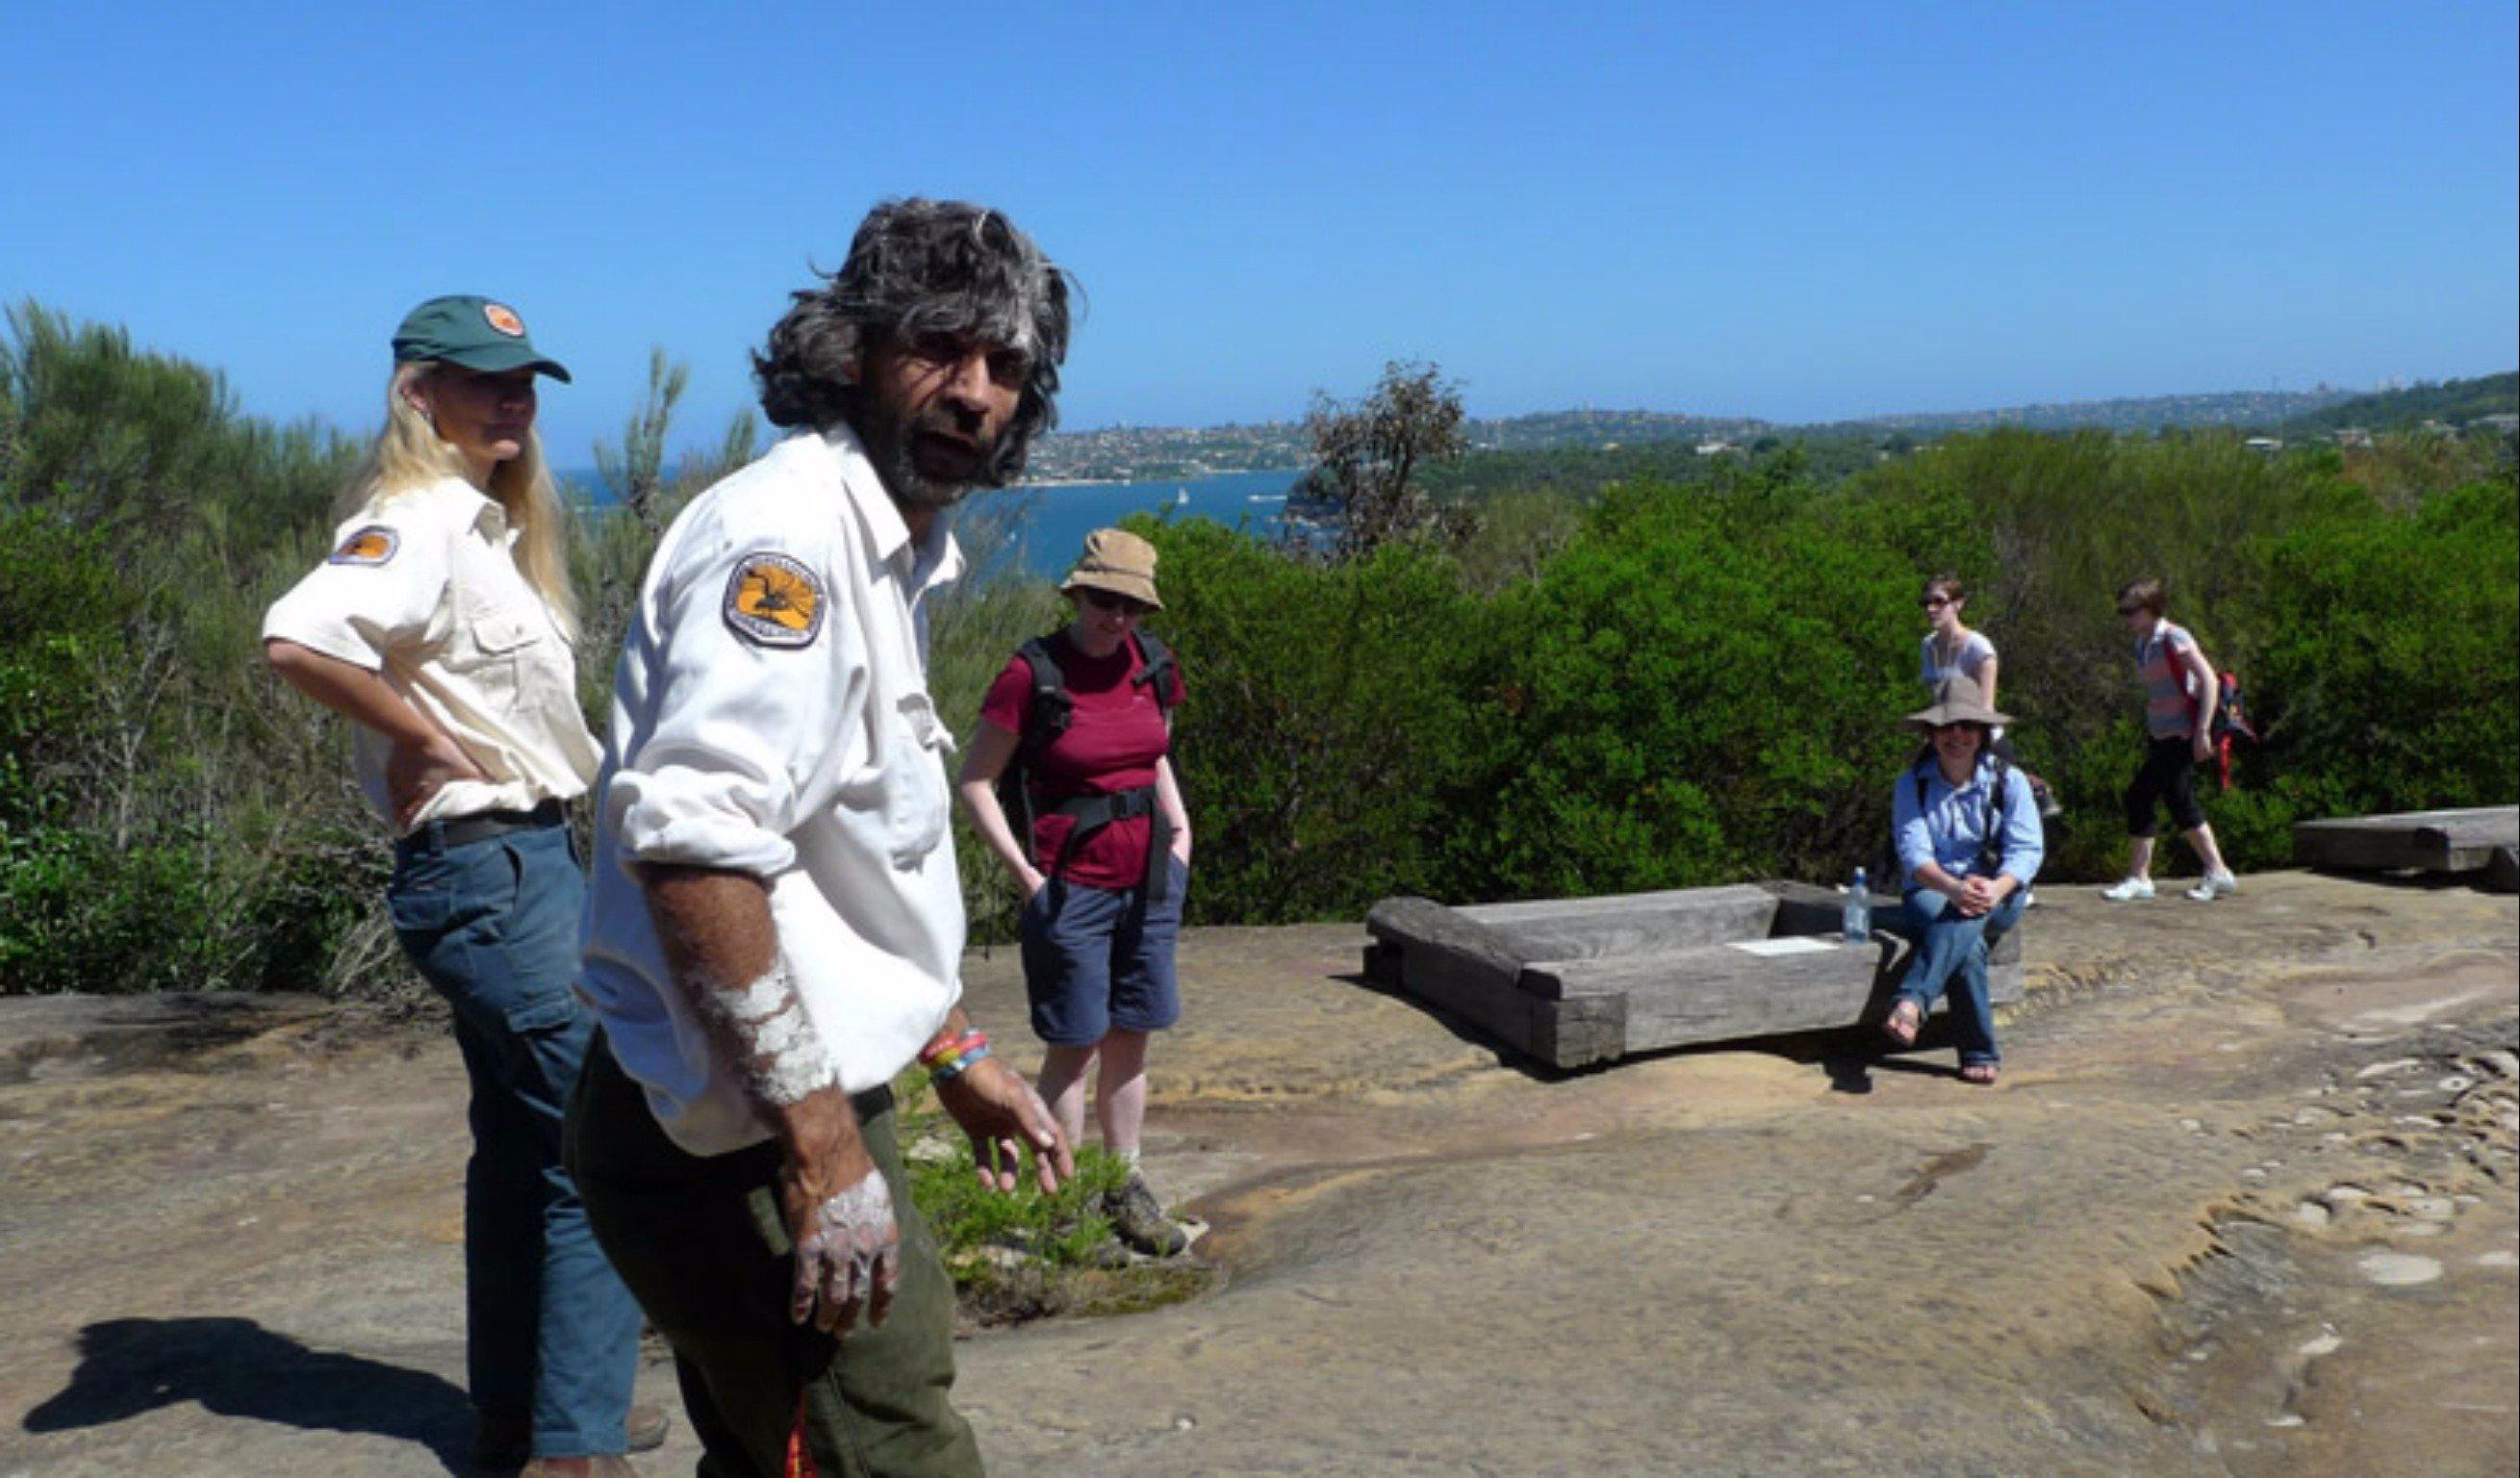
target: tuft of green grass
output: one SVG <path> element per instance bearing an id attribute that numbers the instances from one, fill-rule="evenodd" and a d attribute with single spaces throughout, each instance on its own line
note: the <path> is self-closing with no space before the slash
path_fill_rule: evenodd
<path id="1" fill-rule="evenodd" d="M 1097 1146 L 1079 1146 L 1075 1152 L 1076 1174 L 1046 1195 L 1028 1171 L 1011 1192 L 982 1187 L 966 1138 L 936 1105 L 920 1073 L 913 1072 L 896 1084 L 899 1123 L 913 1196 L 937 1237 L 946 1264 L 961 1289 L 989 1280 L 999 1268 L 986 1249 L 1001 1248 L 1020 1254 L 1027 1263 L 1052 1271 L 1093 1267 L 1112 1239 L 1112 1230 L 1101 1210 L 1105 1193 L 1118 1190 L 1130 1174 L 1125 1163 Z"/>

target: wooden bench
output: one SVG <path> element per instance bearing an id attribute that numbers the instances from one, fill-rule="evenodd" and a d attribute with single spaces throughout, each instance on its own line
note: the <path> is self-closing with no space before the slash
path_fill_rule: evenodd
<path id="1" fill-rule="evenodd" d="M 1900 901 L 1874 893 L 1876 938 L 1861 947 L 1840 939 L 1843 895 L 1809 883 L 1780 881 L 1654 893 L 1451 908 L 1420 898 L 1384 899 L 1368 914 L 1367 975 L 1465 1020 L 1507 1047 L 1563 1069 L 1673 1047 L 1847 1027 L 1877 1019 L 1907 961 Z M 1991 959 L 1992 997 L 2001 1004 L 2020 999 L 2019 929 L 1998 942 Z"/>
<path id="2" fill-rule="evenodd" d="M 2520 805 L 2392 814 L 2297 823 L 2293 828 L 2294 857 L 2301 866 L 2341 871 L 2418 871 L 2455 873 L 2482 873 L 2485 887 L 2508 893 L 2520 887 Z"/>

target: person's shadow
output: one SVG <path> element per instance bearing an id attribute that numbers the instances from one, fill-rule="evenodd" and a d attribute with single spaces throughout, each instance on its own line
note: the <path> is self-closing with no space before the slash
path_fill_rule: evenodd
<path id="1" fill-rule="evenodd" d="M 27 1411 L 22 1427 L 31 1434 L 103 1426 L 168 1406 L 196 1401 L 208 1411 L 314 1430 L 382 1435 L 409 1442 L 428 1451 L 450 1475 L 474 1473 L 468 1458 L 473 1413 L 465 1391 L 440 1377 L 350 1355 L 319 1351 L 240 1317 L 165 1320 L 126 1319 L 89 1323 L 78 1335 L 80 1362 L 66 1388 Z"/>

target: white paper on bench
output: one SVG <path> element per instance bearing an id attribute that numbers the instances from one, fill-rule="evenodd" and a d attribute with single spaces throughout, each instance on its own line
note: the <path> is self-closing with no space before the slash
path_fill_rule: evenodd
<path id="1" fill-rule="evenodd" d="M 1757 956 L 1782 956 L 1828 951 L 1836 946 L 1824 938 L 1806 936 L 1787 936 L 1768 939 L 1731 942 L 1728 947 Z"/>

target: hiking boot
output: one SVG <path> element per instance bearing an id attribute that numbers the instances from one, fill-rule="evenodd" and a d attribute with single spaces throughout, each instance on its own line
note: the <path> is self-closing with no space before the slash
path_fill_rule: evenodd
<path id="1" fill-rule="evenodd" d="M 1142 1173 L 1133 1171 L 1126 1185 L 1117 1191 L 1105 1193 L 1103 1211 L 1121 1241 L 1135 1251 L 1157 1258 L 1174 1256 L 1186 1248 L 1190 1239 L 1182 1228 L 1168 1217 Z"/>
<path id="2" fill-rule="evenodd" d="M 2237 880 L 2234 874 L 2227 871 L 2219 873 L 2207 873 L 2196 886 L 2186 891 L 2185 897 L 2198 902 L 2210 902 L 2219 897 L 2231 895 L 2237 892 Z"/>
<path id="3" fill-rule="evenodd" d="M 530 1460 L 531 1417 L 525 1413 L 485 1412 L 478 1415 L 471 1456 L 476 1466 L 497 1469 L 518 1468 Z M 626 1449 L 632 1453 L 644 1453 L 661 1447 L 670 1429 L 670 1418 L 659 1406 L 645 1403 L 631 1406 L 625 1419 Z"/>
<path id="4" fill-rule="evenodd" d="M 2100 896 L 2106 900 L 2116 902 L 2149 900 L 2155 897 L 2155 887 L 2148 877 L 2129 876 L 2115 884 L 2101 890 Z"/>

